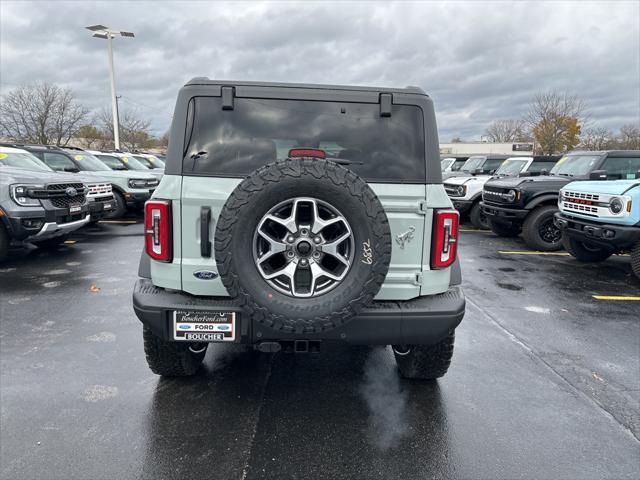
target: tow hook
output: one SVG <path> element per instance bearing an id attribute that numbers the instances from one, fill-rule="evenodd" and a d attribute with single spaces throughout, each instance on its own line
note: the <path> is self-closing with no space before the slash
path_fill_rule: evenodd
<path id="1" fill-rule="evenodd" d="M 202 352 L 206 350 L 208 346 L 208 343 L 196 343 L 189 346 L 189 351 L 190 351 L 195 354 L 201 353 Z"/>

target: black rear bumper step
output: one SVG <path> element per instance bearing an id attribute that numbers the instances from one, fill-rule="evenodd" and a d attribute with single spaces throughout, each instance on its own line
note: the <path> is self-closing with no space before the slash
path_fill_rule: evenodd
<path id="1" fill-rule="evenodd" d="M 420 297 L 406 301 L 375 301 L 358 315 L 343 325 L 331 330 L 315 333 L 302 332 L 292 333 L 275 330 L 251 319 L 243 311 L 238 302 L 227 297 L 209 297 L 195 296 L 179 292 L 168 291 L 154 286 L 149 279 L 140 278 L 136 283 L 133 295 L 133 305 L 137 317 L 157 335 L 166 340 L 172 340 L 172 311 L 177 310 L 235 311 L 239 324 L 238 343 L 252 344 L 269 341 L 296 341 L 333 340 L 365 345 L 409 344 L 429 345 L 439 342 L 460 324 L 465 312 L 465 300 L 462 288 L 454 285 L 447 291 L 440 294 Z"/>

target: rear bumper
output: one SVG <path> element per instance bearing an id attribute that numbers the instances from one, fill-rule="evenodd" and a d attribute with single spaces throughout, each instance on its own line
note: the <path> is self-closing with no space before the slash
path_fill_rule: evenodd
<path id="1" fill-rule="evenodd" d="M 482 201 L 481 206 L 483 212 L 491 221 L 508 224 L 515 223 L 521 223 L 528 214 L 530 210 L 496 206 L 492 204 L 488 204 Z"/>
<path id="2" fill-rule="evenodd" d="M 267 341 L 310 340 L 332 340 L 364 345 L 410 344 L 427 345 L 437 343 L 460 324 L 465 312 L 465 299 L 461 286 L 452 286 L 448 291 L 441 294 L 421 297 L 408 301 L 381 301 L 375 302 L 354 318 L 344 325 L 329 331 L 317 333 L 286 333 L 272 329 L 251 319 L 234 300 L 224 297 L 201 297 L 180 293 L 174 293 L 156 287 L 147 279 L 139 279 L 134 287 L 133 304 L 137 317 L 157 335 L 165 340 L 172 340 L 172 311 L 177 310 L 188 310 L 234 311 L 239 322 L 237 343 L 251 344 Z"/>
<path id="3" fill-rule="evenodd" d="M 595 222 L 568 216 L 561 213 L 555 213 L 554 224 L 561 229 L 564 234 L 581 241 L 599 246 L 608 249 L 617 251 L 631 248 L 636 242 L 640 241 L 640 226 L 625 226 Z"/>

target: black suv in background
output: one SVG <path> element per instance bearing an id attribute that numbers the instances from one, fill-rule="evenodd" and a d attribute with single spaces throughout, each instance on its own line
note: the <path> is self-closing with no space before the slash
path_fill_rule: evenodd
<path id="1" fill-rule="evenodd" d="M 522 233 L 524 241 L 531 249 L 543 251 L 554 251 L 562 248 L 561 231 L 554 223 L 554 215 L 558 210 L 557 203 L 560 189 L 570 182 L 576 180 L 614 180 L 624 178 L 635 178 L 635 174 L 640 168 L 640 151 L 575 151 L 567 154 L 560 159 L 547 175 L 532 177 L 517 177 L 493 179 L 486 183 L 483 190 L 482 209 L 489 222 L 491 230 L 499 236 L 512 237 Z"/>

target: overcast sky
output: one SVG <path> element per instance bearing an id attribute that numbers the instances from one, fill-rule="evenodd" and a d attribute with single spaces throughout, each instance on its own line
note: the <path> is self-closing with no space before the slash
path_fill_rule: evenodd
<path id="1" fill-rule="evenodd" d="M 441 143 L 455 136 L 476 140 L 493 120 L 520 117 L 534 93 L 544 90 L 568 91 L 585 98 L 594 122 L 617 130 L 623 123 L 640 123 L 640 2 L 543 2 L 365 3 L 297 3 L 129 2 L 0 1 L 0 94 L 30 81 L 45 80 L 72 88 L 83 103 L 96 112 L 110 105 L 106 41 L 92 38 L 84 26 L 100 23 L 113 28 L 135 32 L 136 38 L 117 38 L 114 43 L 117 88 L 122 109 L 132 109 L 151 120 L 154 133 L 161 133 L 168 128 L 177 91 L 188 79 L 198 76 L 232 80 L 255 80 L 384 86 L 421 86 L 435 101 Z"/>

